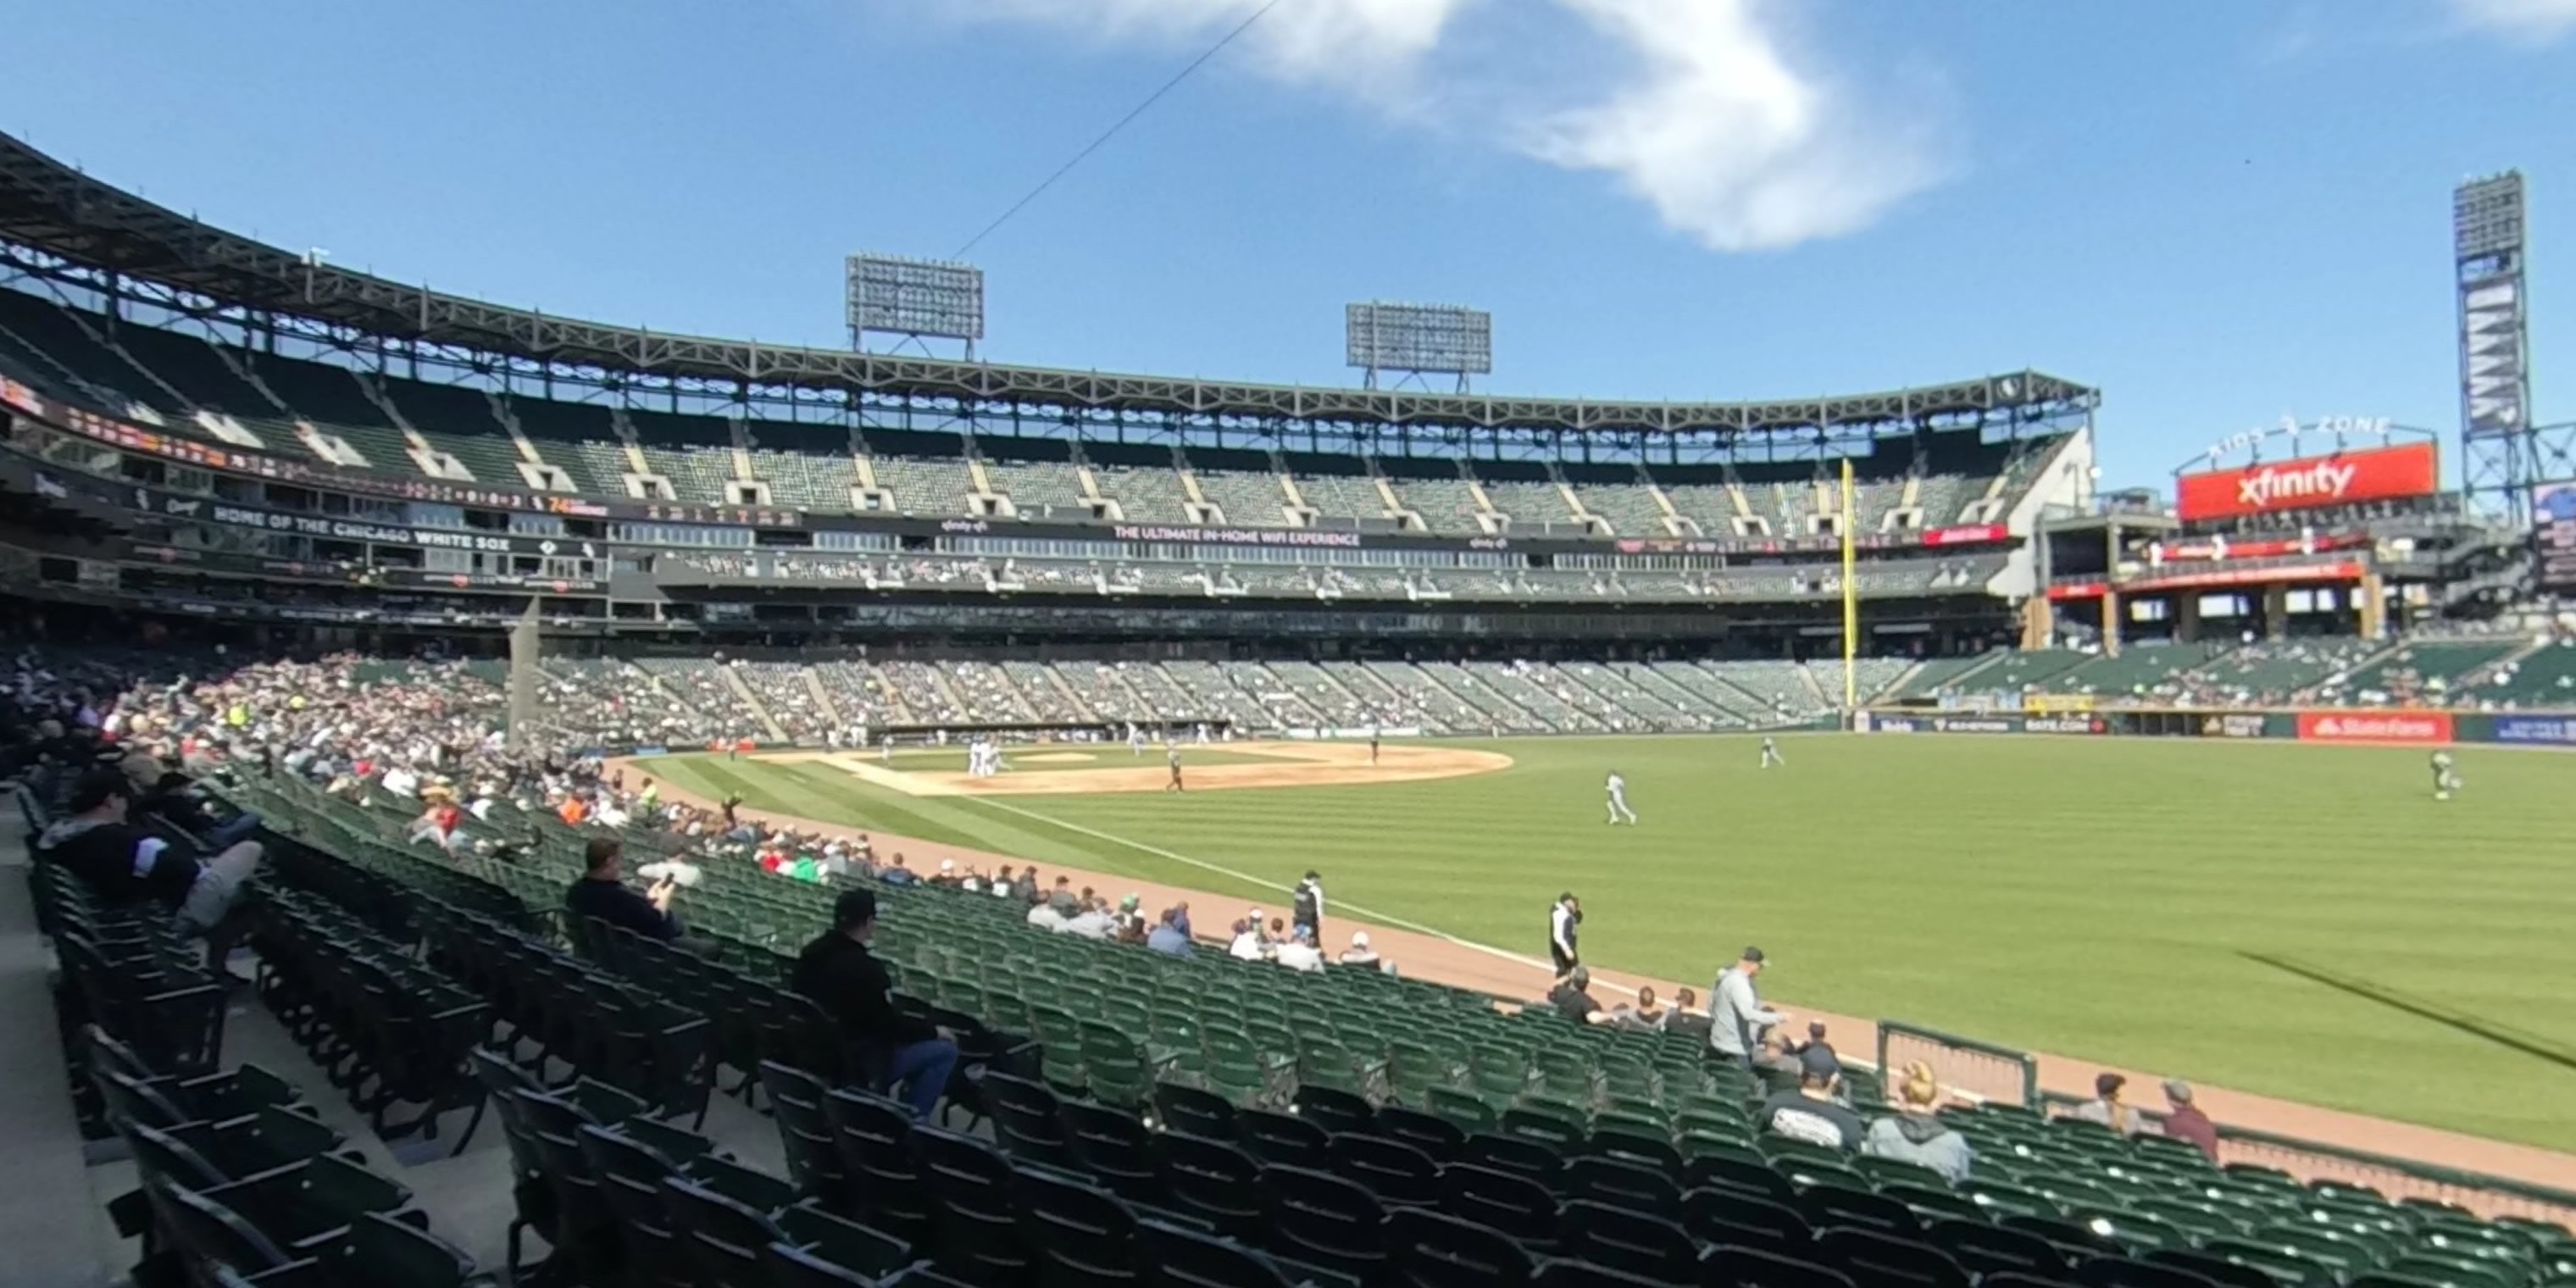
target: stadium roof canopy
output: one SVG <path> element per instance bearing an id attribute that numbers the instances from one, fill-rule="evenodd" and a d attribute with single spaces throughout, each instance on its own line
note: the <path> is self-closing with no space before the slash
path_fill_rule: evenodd
<path id="1" fill-rule="evenodd" d="M 306 256 L 220 230 L 85 175 L 9 135 L 0 134 L 0 239 L 67 262 L 211 299 L 218 308 L 313 322 L 392 340 L 649 377 L 852 391 L 877 397 L 1205 417 L 1286 418 L 1473 429 L 1752 433 L 1846 426 L 1923 424 L 1937 418 L 2039 418 L 2093 408 L 2098 390 L 2028 370 L 1921 387 L 1834 397 L 1723 403 L 1605 401 L 1240 383 L 860 353 L 688 336 L 549 316 L 307 261 Z"/>

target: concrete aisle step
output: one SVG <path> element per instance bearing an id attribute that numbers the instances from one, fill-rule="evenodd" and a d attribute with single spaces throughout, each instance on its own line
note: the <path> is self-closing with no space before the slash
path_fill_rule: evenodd
<path id="1" fill-rule="evenodd" d="M 12 793 L 0 793 L 0 1086 L 8 1089 L 0 1103 L 0 1249 L 0 1288 L 106 1285 L 122 1270 L 104 1213 L 93 1204 L 78 1126 L 68 1092 L 64 1062 L 48 978 L 50 956 L 36 931 L 27 881 L 24 828 Z"/>

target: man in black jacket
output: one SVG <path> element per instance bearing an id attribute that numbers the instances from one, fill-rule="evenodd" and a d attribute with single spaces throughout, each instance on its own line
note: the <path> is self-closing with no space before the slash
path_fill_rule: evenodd
<path id="1" fill-rule="evenodd" d="M 241 841 L 203 860 L 130 822 L 129 810 L 138 794 L 122 769 L 100 765 L 82 775 L 69 802 L 71 813 L 42 832 L 33 848 L 48 861 L 60 863 L 85 882 L 101 901 L 115 906 L 154 902 L 171 909 L 183 931 L 206 938 L 206 970 L 220 974 L 231 947 L 246 927 L 232 911 L 252 882 L 263 851 L 257 841 Z"/>
<path id="2" fill-rule="evenodd" d="M 791 979 L 794 991 L 815 1001 L 837 1024 L 858 1053 L 864 1074 L 872 1085 L 890 1088 L 903 1083 L 904 1097 L 920 1120 L 928 1120 L 936 1109 L 959 1057 L 958 1045 L 937 1027 L 898 1011 L 891 1002 L 889 975 L 868 949 L 878 916 L 875 894 L 865 889 L 844 892 L 835 903 L 834 927 L 809 944 L 799 956 Z"/>
<path id="3" fill-rule="evenodd" d="M 667 877 L 655 883 L 647 893 L 638 894 L 622 881 L 622 844 L 614 838 L 595 837 L 585 847 L 585 874 L 567 887 L 565 910 L 574 918 L 593 918 L 650 939 L 675 942 L 682 938 L 682 926 L 669 910 L 677 885 Z"/>

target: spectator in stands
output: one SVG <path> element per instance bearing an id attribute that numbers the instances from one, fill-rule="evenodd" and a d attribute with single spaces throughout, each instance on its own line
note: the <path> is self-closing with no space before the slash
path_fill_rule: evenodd
<path id="1" fill-rule="evenodd" d="M 2143 1128 L 2142 1116 L 2120 1099 L 2126 1081 L 2122 1075 L 2106 1071 L 2096 1076 L 2096 1097 L 2077 1108 L 2070 1116 L 2078 1120 L 2099 1123 L 2124 1136 L 2136 1136 Z"/>
<path id="2" fill-rule="evenodd" d="M 1336 959 L 1340 965 L 1382 970 L 1392 973 L 1391 964 L 1385 963 L 1372 948 L 1370 939 L 1366 931 L 1354 931 L 1351 940 L 1351 946 Z"/>
<path id="3" fill-rule="evenodd" d="M 595 918 L 611 926 L 626 929 L 644 937 L 669 942 L 681 940 L 683 933 L 681 923 L 668 911 L 678 886 L 667 874 L 640 895 L 622 881 L 622 843 L 613 837 L 594 837 L 585 846 L 585 873 L 566 890 L 565 909 L 573 918 Z"/>
<path id="4" fill-rule="evenodd" d="M 1662 1028 L 1668 1013 L 1651 985 L 1642 985 L 1638 990 L 1634 1001 L 1613 1007 L 1613 1015 L 1621 1028 L 1648 1029 Z"/>
<path id="5" fill-rule="evenodd" d="M 1258 931 L 1257 923 L 1248 917 L 1234 922 L 1228 953 L 1234 959 L 1246 961 L 1261 961 L 1264 956 L 1264 946 Z"/>
<path id="6" fill-rule="evenodd" d="M 1672 1006 L 1666 1011 L 1665 1026 L 1667 1031 L 1697 1037 L 1706 1042 L 1710 1029 L 1710 1020 L 1708 1015 L 1698 1010 L 1698 1000 L 1695 990 L 1685 986 L 1677 988 Z"/>
<path id="7" fill-rule="evenodd" d="M 1590 978 L 1587 968 L 1578 965 L 1556 978 L 1546 999 L 1547 1003 L 1568 1019 L 1580 1024 L 1607 1025 L 1615 1018 L 1588 993 Z"/>
<path id="8" fill-rule="evenodd" d="M 1860 1148 L 1864 1154 L 1914 1163 L 1931 1169 L 1954 1185 L 1968 1180 L 1974 1152 L 1966 1139 L 1941 1120 L 1937 1112 L 1941 1089 L 1930 1065 L 1918 1060 L 1906 1066 L 1897 1091 L 1898 1112 L 1872 1121 Z"/>
<path id="9" fill-rule="evenodd" d="M 1084 900 L 1073 916 L 1065 919 L 1064 931 L 1090 939 L 1106 941 L 1116 933 L 1116 920 L 1098 898 Z"/>
<path id="10" fill-rule="evenodd" d="M 1766 1130 L 1792 1140 L 1843 1150 L 1857 1149 L 1865 1136 L 1865 1127 L 1858 1115 L 1836 1099 L 1842 1070 L 1832 1056 L 1820 1052 L 1812 1059 L 1803 1061 L 1798 1088 L 1777 1093 L 1764 1102 L 1756 1117 Z"/>
<path id="11" fill-rule="evenodd" d="M 1185 912 L 1181 907 L 1175 907 L 1164 912 L 1159 922 L 1148 935 L 1145 944 L 1149 950 L 1171 956 L 1187 959 L 1195 956 L 1194 944 L 1182 926 L 1185 920 Z"/>
<path id="12" fill-rule="evenodd" d="M 61 864 L 84 882 L 105 904 L 122 905 L 157 902 L 171 909 L 182 931 L 206 940 L 205 966 L 209 973 L 226 977 L 225 960 L 245 927 L 232 912 L 256 871 L 263 850 L 257 841 L 241 841 L 202 861 L 135 825 L 129 816 L 135 789 L 122 769 L 106 765 L 88 770 L 76 783 L 69 805 L 71 814 L 48 827 L 36 841 L 37 854 Z"/>
<path id="13" fill-rule="evenodd" d="M 870 1085 L 889 1089 L 902 1084 L 905 1099 L 920 1120 L 928 1121 L 936 1110 L 958 1058 L 958 1049 L 950 1034 L 893 1007 L 888 974 L 868 949 L 877 921 L 877 900 L 871 891 L 851 889 L 835 900 L 833 928 L 813 940 L 799 955 L 791 977 L 794 991 L 815 1001 L 835 1021 L 856 1056 L 858 1067 Z"/>
<path id="14" fill-rule="evenodd" d="M 1031 927 L 1058 933 L 1065 929 L 1070 919 L 1071 903 L 1069 896 L 1063 902 L 1052 900 L 1032 905 L 1024 921 Z"/>
<path id="15" fill-rule="evenodd" d="M 1010 898 L 1014 891 L 1014 868 L 1010 865 L 1002 865 L 989 887 L 989 893 L 1000 898 Z"/>
<path id="16" fill-rule="evenodd" d="M 1124 943 L 1142 943 L 1149 932 L 1149 927 L 1140 910 L 1141 896 L 1132 892 L 1122 898 L 1114 915 L 1114 937 Z"/>
<path id="17" fill-rule="evenodd" d="M 1301 925 L 1291 935 L 1276 946 L 1273 959 L 1278 965 L 1297 971 L 1309 973 L 1321 972 L 1325 967 L 1325 961 L 1320 951 L 1314 944 L 1310 932 Z"/>
<path id="18" fill-rule="evenodd" d="M 252 837 L 261 822 L 257 813 L 245 812 L 226 822 L 217 822 L 192 791 L 192 783 L 185 774 L 170 769 L 160 760 L 143 752 L 126 755 L 120 764 L 136 791 L 128 814 L 135 818 L 160 818 L 190 833 L 209 852 L 219 852 Z"/>
<path id="19" fill-rule="evenodd" d="M 891 857 L 889 866 L 880 874 L 880 880 L 888 886 L 899 887 L 911 886 L 919 883 L 919 877 L 908 868 L 906 858 L 901 852 L 897 852 Z"/>
<path id="20" fill-rule="evenodd" d="M 2218 1162 L 2218 1139 L 2216 1126 L 2196 1104 L 2193 1088 L 2183 1080 L 2169 1079 L 2163 1083 L 2163 1091 L 2170 1107 L 2161 1127 L 2165 1136 L 2186 1141 L 2198 1148 L 2213 1163 Z"/>
<path id="21" fill-rule="evenodd" d="M 1838 1054 L 1827 1040 L 1827 1025 L 1821 1021 L 1811 1021 L 1806 1027 L 1806 1035 L 1804 1040 L 1797 1042 L 1792 1049 L 1795 1054 L 1803 1055 L 1808 1050 L 1819 1049 L 1838 1058 Z"/>
<path id="22" fill-rule="evenodd" d="M 1711 1014 L 1711 1048 L 1719 1057 L 1749 1064 L 1760 1050 L 1764 1033 L 1786 1021 L 1785 1015 L 1761 1005 L 1754 982 L 1766 965 L 1766 957 L 1759 947 L 1746 947 L 1738 962 L 1720 974 L 1715 982 Z"/>

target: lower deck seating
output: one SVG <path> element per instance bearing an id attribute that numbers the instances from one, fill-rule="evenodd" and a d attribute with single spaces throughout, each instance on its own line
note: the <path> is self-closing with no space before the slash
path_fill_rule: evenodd
<path id="1" fill-rule="evenodd" d="M 1296 977 L 1211 954 L 1185 961 L 1027 928 L 1012 902 L 939 889 L 907 892 L 875 942 L 910 1007 L 997 1054 L 965 1109 L 991 1117 L 991 1139 L 910 1115 L 848 1075 L 808 1010 L 767 982 L 793 941 L 747 939 L 795 907 L 816 916 L 829 890 L 737 871 L 700 890 L 718 955 L 705 964 L 623 937 L 574 934 L 580 956 L 455 902 L 485 876 L 384 854 L 366 872 L 423 885 L 425 960 L 500 1005 L 514 1036 L 473 1060 L 534 1196 L 522 1215 L 555 1256 L 596 1276 L 672 1254 L 688 1265 L 838 1267 L 869 1283 L 917 1265 L 963 1283 L 1019 1283 L 1061 1272 L 1228 1285 L 1523 1284 L 1837 1284 L 2277 1286 L 2422 1282 L 2529 1288 L 2576 1271 L 2576 1238 L 2536 1223 L 2498 1222 L 2239 1163 L 2222 1171 L 2190 1146 L 1999 1106 L 1950 1109 L 1942 1121 L 1974 1147 L 1966 1179 L 1766 1134 L 1753 1108 L 1769 1089 L 1744 1069 L 1706 1061 L 1694 1036 L 1569 1025 L 1541 1007 L 1507 1017 L 1472 995 L 1365 971 Z M 523 987 L 537 966 L 591 978 L 606 990 L 648 988 L 706 1036 L 706 1072 L 661 1082 L 690 1062 L 552 1033 L 568 1013 Z M 786 1166 L 768 1172 L 720 1159 L 687 1124 L 693 1089 L 726 1076 L 772 1104 Z M 537 1085 L 508 1048 L 534 1042 L 585 1081 Z M 1854 1102 L 1875 1104 L 1876 1082 L 1855 1077 Z M 656 1203 L 584 1200 L 621 1193 L 660 1195 Z M 549 844 L 538 861 L 558 868 L 569 856 Z"/>

